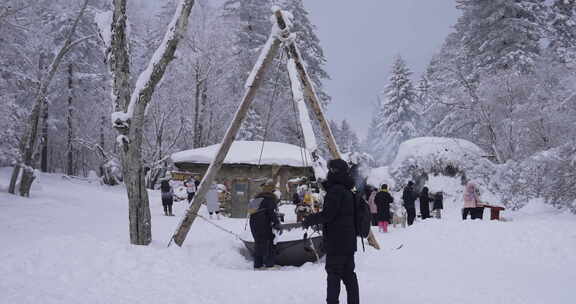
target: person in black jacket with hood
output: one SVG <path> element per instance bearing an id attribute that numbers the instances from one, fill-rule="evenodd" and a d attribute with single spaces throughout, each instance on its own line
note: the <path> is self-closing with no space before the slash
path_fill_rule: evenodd
<path id="1" fill-rule="evenodd" d="M 421 191 L 419 199 L 420 203 L 420 210 L 421 218 L 424 219 L 430 218 L 430 203 L 432 199 L 429 195 L 429 190 L 427 187 L 423 187 L 422 191 Z"/>
<path id="2" fill-rule="evenodd" d="M 322 211 L 306 217 L 303 223 L 305 228 L 313 225 L 322 224 L 323 228 L 324 247 L 326 251 L 327 293 L 327 304 L 339 303 L 340 281 L 344 283 L 347 293 L 347 304 L 359 304 L 359 290 L 355 267 L 354 254 L 357 248 L 356 232 L 354 220 L 354 197 L 351 190 L 354 186 L 354 179 L 350 176 L 347 163 L 340 159 L 333 159 L 328 164 L 329 172 L 323 185 L 327 193 L 324 200 L 324 207 Z"/>
<path id="3" fill-rule="evenodd" d="M 388 191 L 388 184 L 382 184 L 380 191 L 376 195 L 374 200 L 377 207 L 377 214 L 379 227 L 382 232 L 387 232 L 387 228 L 389 223 L 391 222 L 391 218 L 390 207 L 394 200 L 390 193 Z"/>
<path id="4" fill-rule="evenodd" d="M 249 206 L 250 217 L 249 220 L 251 232 L 255 241 L 254 264 L 254 269 L 260 269 L 264 266 L 268 268 L 275 266 L 273 242 L 275 236 L 272 230 L 273 228 L 278 229 L 280 224 L 276 211 L 277 207 L 278 199 L 274 193 L 275 187 L 273 181 L 269 180 L 261 186 L 263 191 L 257 195 L 250 201 Z"/>
<path id="5" fill-rule="evenodd" d="M 412 225 L 416 216 L 415 206 L 415 202 L 418 197 L 417 193 L 413 190 L 414 185 L 413 181 L 409 181 L 407 185 L 404 189 L 402 197 L 407 214 L 407 223 L 408 225 Z"/>

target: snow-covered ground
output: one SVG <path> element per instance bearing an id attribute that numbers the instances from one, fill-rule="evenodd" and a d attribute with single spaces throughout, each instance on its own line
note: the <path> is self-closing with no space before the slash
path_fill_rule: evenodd
<path id="1" fill-rule="evenodd" d="M 102 186 L 84 181 L 63 179 L 60 175 L 41 175 L 32 190 L 32 198 L 26 200 L 0 191 L 0 303 L 235 303 L 325 303 L 325 275 L 322 263 L 269 271 L 253 271 L 250 262 L 239 253 L 242 244 L 234 237 L 199 219 L 194 224 L 183 248 L 165 247 L 180 218 L 163 216 L 158 192 L 151 192 L 153 243 L 149 246 L 130 246 L 128 240 L 127 205 L 123 188 Z M 369 248 L 356 254 L 362 303 L 523 303 L 575 303 L 573 288 L 576 281 L 576 217 L 558 212 L 536 202 L 515 213 L 505 212 L 509 222 L 460 220 L 459 210 L 461 206 L 458 184 L 448 179 L 433 179 L 429 182 L 432 189 L 446 191 L 445 211 L 441 220 L 418 221 L 408 229 L 392 228 L 389 234 L 375 233 L 383 248 L 379 252 Z M 223 219 L 217 223 L 240 234 L 244 231 L 245 220 Z M 5 189 L 10 173 L 6 168 L 0 170 L 0 189 Z M 183 215 L 186 203 L 175 203 L 175 214 Z"/>

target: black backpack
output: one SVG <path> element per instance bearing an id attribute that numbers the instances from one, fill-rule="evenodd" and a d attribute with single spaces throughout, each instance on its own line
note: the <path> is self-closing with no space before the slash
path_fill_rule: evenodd
<path id="1" fill-rule="evenodd" d="M 371 214 L 368 205 L 360 192 L 353 192 L 354 204 L 354 217 L 356 232 L 356 237 L 367 238 L 370 232 L 371 226 Z"/>

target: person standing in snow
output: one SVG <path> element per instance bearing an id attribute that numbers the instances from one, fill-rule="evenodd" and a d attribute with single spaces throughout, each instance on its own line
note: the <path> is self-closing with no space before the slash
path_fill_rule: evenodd
<path id="1" fill-rule="evenodd" d="M 162 203 L 164 211 L 165 216 L 175 216 L 172 212 L 173 198 L 173 190 L 171 185 L 170 184 L 168 179 L 163 179 L 160 186 Z"/>
<path id="2" fill-rule="evenodd" d="M 443 192 L 441 191 L 437 191 L 439 192 L 436 192 L 433 198 L 433 203 L 432 214 L 433 212 L 435 218 L 440 219 L 441 217 L 441 211 L 443 208 Z"/>
<path id="3" fill-rule="evenodd" d="M 462 211 L 462 216 L 463 220 L 467 219 L 468 215 L 470 215 L 471 219 L 481 218 L 478 213 L 478 208 L 483 208 L 479 198 L 478 192 L 475 184 L 471 181 L 466 184 L 466 188 L 465 188 L 463 200 L 464 200 L 464 205 Z"/>
<path id="4" fill-rule="evenodd" d="M 255 242 L 254 263 L 254 269 L 262 269 L 262 267 L 270 268 L 275 266 L 273 244 L 275 235 L 271 229 L 280 229 L 280 223 L 276 212 L 278 199 L 275 193 L 274 195 L 275 187 L 274 182 L 270 179 L 261 185 L 262 192 L 256 195 L 249 203 L 249 220 L 251 232 Z"/>
<path id="5" fill-rule="evenodd" d="M 413 224 L 415 217 L 416 217 L 415 202 L 418 197 L 417 193 L 414 190 L 414 183 L 413 181 L 409 181 L 406 187 L 404 188 L 402 197 L 403 201 L 403 205 L 406 210 L 407 214 L 407 223 L 409 226 Z"/>
<path id="6" fill-rule="evenodd" d="M 427 187 L 423 187 L 419 197 L 421 218 L 424 219 L 430 218 L 430 203 L 432 200 L 429 195 L 429 190 Z"/>
<path id="7" fill-rule="evenodd" d="M 352 190 L 356 184 L 350 175 L 347 163 L 340 159 L 334 159 L 328 162 L 329 173 L 326 180 L 323 184 L 326 194 L 324 200 L 324 206 L 321 212 L 312 214 L 305 218 L 302 226 L 306 227 L 322 224 L 323 228 L 324 247 L 326 252 L 326 262 L 325 269 L 327 273 L 327 304 L 339 303 L 340 285 L 341 280 L 345 286 L 347 294 L 347 303 L 352 304 L 359 303 L 359 288 L 355 268 L 354 256 L 357 246 L 354 212 L 354 197 Z"/>
<path id="8" fill-rule="evenodd" d="M 196 191 L 197 187 L 196 181 L 194 177 L 189 177 L 184 183 L 185 188 L 186 186 L 187 198 L 189 205 L 194 196 Z"/>
<path id="9" fill-rule="evenodd" d="M 220 217 L 219 213 L 220 209 L 220 203 L 219 201 L 217 185 L 216 184 L 212 184 L 206 195 L 206 200 L 207 208 L 209 213 L 209 217 L 212 218 L 212 215 L 215 214 L 217 219 L 221 218 Z"/>
<path id="10" fill-rule="evenodd" d="M 377 206 L 378 216 L 378 225 L 381 232 L 387 232 L 387 228 L 389 223 L 391 222 L 391 218 L 390 207 L 393 203 L 394 199 L 390 194 L 388 190 L 388 184 L 383 184 L 379 192 L 377 193 L 374 201 Z"/>
<path id="11" fill-rule="evenodd" d="M 378 226 L 378 210 L 375 202 L 375 198 L 378 192 L 377 189 L 373 188 L 374 187 L 369 187 L 370 191 L 369 195 L 366 197 L 368 197 L 367 202 L 368 203 L 371 215 L 372 222 L 372 226 Z"/>

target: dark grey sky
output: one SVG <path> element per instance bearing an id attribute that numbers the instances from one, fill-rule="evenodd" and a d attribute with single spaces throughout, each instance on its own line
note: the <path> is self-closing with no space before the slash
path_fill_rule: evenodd
<path id="1" fill-rule="evenodd" d="M 416 83 L 425 69 L 431 57 L 439 48 L 459 16 L 454 0 L 361 0 L 355 1 L 321 0 L 306 0 L 305 5 L 309 12 L 311 20 L 317 27 L 317 33 L 320 39 L 328 61 L 326 67 L 332 79 L 326 83 L 326 89 L 333 99 L 328 114 L 329 118 L 338 120 L 347 119 L 362 138 L 365 136 L 371 117 L 371 113 L 378 94 L 384 90 L 392 62 L 396 55 L 402 55 L 413 72 L 413 79 Z"/>

